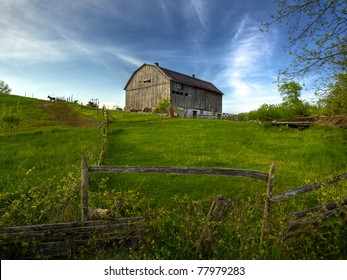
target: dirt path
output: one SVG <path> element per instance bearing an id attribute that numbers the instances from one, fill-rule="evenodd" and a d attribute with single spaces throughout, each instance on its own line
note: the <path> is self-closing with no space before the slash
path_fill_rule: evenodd
<path id="1" fill-rule="evenodd" d="M 52 116 L 54 120 L 61 122 L 69 126 L 78 127 L 95 126 L 99 124 L 100 123 L 96 120 L 91 118 L 89 118 L 83 115 L 69 106 L 66 102 L 45 102 L 41 104 L 43 110 L 47 111 Z"/>

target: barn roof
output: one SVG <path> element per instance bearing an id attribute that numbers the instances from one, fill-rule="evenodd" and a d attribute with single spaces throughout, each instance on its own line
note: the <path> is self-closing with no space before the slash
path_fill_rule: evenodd
<path id="1" fill-rule="evenodd" d="M 203 89 L 221 94 L 223 94 L 220 90 L 211 83 L 197 78 L 193 76 L 189 76 L 175 71 L 164 68 L 158 65 L 155 65 L 172 81 L 173 81 L 187 85 Z"/>

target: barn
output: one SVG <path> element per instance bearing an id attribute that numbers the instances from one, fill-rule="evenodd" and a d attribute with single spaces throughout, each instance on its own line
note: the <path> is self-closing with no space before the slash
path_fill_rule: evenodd
<path id="1" fill-rule="evenodd" d="M 134 72 L 124 88 L 126 97 L 126 110 L 140 111 L 149 110 L 155 110 L 158 106 L 158 102 L 166 98 L 170 98 L 170 103 L 175 115 L 182 117 L 217 117 L 221 115 L 222 111 L 222 101 L 223 93 L 216 87 L 212 83 L 196 78 L 195 75 L 190 76 L 171 70 L 161 67 L 158 63 L 150 64 L 145 63 Z"/>

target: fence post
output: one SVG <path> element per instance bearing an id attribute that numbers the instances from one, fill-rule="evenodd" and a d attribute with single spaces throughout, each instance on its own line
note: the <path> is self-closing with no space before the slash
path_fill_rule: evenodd
<path id="1" fill-rule="evenodd" d="M 108 131 L 109 125 L 109 120 L 108 109 L 106 109 L 106 127 Z"/>
<path id="2" fill-rule="evenodd" d="M 267 192 L 266 196 L 264 212 L 262 229 L 261 232 L 261 246 L 265 245 L 266 246 L 267 244 L 269 232 L 269 219 L 271 208 L 271 204 L 272 192 L 274 181 L 275 165 L 273 162 L 272 164 L 269 171 L 267 186 Z"/>
<path id="3" fill-rule="evenodd" d="M 89 216 L 88 197 L 88 183 L 89 185 L 88 178 L 88 166 L 87 161 L 85 157 L 83 157 L 81 165 L 81 206 L 82 222 L 89 220 Z"/>
<path id="4" fill-rule="evenodd" d="M 213 241 L 213 234 L 217 227 L 219 222 L 223 221 L 223 220 L 227 213 L 229 209 L 231 203 L 230 199 L 225 199 L 222 195 L 218 195 L 215 199 L 212 204 L 206 220 L 207 222 L 203 229 L 198 243 L 197 252 L 201 257 L 205 258 L 208 254 L 211 249 Z"/>

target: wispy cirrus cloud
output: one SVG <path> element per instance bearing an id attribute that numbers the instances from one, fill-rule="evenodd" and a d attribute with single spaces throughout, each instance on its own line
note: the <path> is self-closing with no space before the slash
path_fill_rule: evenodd
<path id="1" fill-rule="evenodd" d="M 189 6 L 191 7 L 190 11 L 197 20 L 197 21 L 204 30 L 206 30 L 208 25 L 207 18 L 208 20 L 207 14 L 206 16 L 207 10 L 205 3 L 201 0 L 189 0 Z"/>
<path id="2" fill-rule="evenodd" d="M 144 62 L 142 60 L 135 56 L 130 54 L 124 49 L 122 49 L 110 46 L 105 46 L 107 47 L 102 47 L 103 51 L 104 51 L 116 57 L 124 62 L 128 63 L 136 67 L 137 67 L 141 66 Z"/>
<path id="3" fill-rule="evenodd" d="M 257 23 L 252 20 L 247 13 L 240 21 L 229 43 L 229 49 L 223 76 L 231 93 L 226 99 L 230 99 L 240 103 L 246 102 L 248 104 L 253 101 L 255 108 L 266 102 L 275 100 L 276 96 L 269 98 L 269 92 L 276 90 L 273 82 L 277 73 L 269 70 L 273 53 L 273 42 L 272 34 L 265 34 L 260 32 Z"/>

